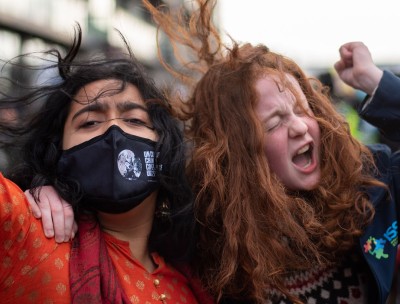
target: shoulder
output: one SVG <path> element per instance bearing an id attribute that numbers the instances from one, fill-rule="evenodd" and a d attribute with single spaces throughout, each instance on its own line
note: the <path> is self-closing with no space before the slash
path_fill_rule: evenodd
<path id="1" fill-rule="evenodd" d="M 11 212 L 10 208 L 15 209 L 15 208 L 20 209 L 26 209 L 27 205 L 24 193 L 17 185 L 10 180 L 6 178 L 0 173 L 0 203 L 2 207 L 1 210 L 1 214 Z"/>
<path id="2" fill-rule="evenodd" d="M 32 222 L 34 218 L 29 207 L 29 205 L 22 190 L 14 183 L 5 177 L 0 172 L 0 225 L 4 228 L 1 232 L 1 236 L 4 240 L 8 240 L 8 244 L 14 244 L 16 239 L 19 240 L 21 236 L 26 234 L 32 227 Z M 39 223 L 34 223 L 38 229 L 40 227 Z M 18 244 L 21 244 L 20 240 Z"/>
<path id="3" fill-rule="evenodd" d="M 385 157 L 385 155 L 389 157 L 390 157 L 391 151 L 390 147 L 384 144 L 377 143 L 375 144 L 371 144 L 367 145 L 368 149 L 372 152 L 374 156 L 381 157 Z"/>

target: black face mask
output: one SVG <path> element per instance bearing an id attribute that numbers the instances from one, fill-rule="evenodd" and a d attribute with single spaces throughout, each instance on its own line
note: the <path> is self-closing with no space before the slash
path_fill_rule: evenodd
<path id="1" fill-rule="evenodd" d="M 88 141 L 63 151 L 58 164 L 58 175 L 77 180 L 83 192 L 82 204 L 92 209 L 108 213 L 121 213 L 126 212 L 134 208 L 159 187 L 158 172 L 162 167 L 156 163 L 155 142 L 148 139 L 124 133 L 118 126 L 111 126 L 103 135 L 95 137 Z"/>

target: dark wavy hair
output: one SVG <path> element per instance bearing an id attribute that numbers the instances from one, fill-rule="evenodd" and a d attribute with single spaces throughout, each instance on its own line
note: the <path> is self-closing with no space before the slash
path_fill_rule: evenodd
<path id="1" fill-rule="evenodd" d="M 363 230 L 376 213 L 365 191 L 368 187 L 385 186 L 374 178 L 375 168 L 373 157 L 368 149 L 351 136 L 348 125 L 345 120 L 335 109 L 326 91 L 319 81 L 308 77 L 294 61 L 270 50 L 263 45 L 240 44 L 232 40 L 232 47 L 223 46 L 218 32 L 212 23 L 212 14 L 216 0 L 196 0 L 197 9 L 189 17 L 156 8 L 148 0 L 143 1 L 160 27 L 174 44 L 182 44 L 194 51 L 194 56 L 175 56 L 182 59 L 189 58 L 193 61 L 182 61 L 189 70 L 188 74 L 164 64 L 169 71 L 190 87 L 190 95 L 176 104 L 181 108 L 182 119 L 187 121 L 187 135 L 194 145 L 188 165 L 188 175 L 195 193 L 195 213 L 199 226 L 200 238 L 194 265 L 204 284 L 217 299 L 228 298 L 263 303 L 271 296 L 270 291 L 277 289 L 295 303 L 302 303 L 285 287 L 285 280 L 291 272 L 336 263 L 354 247 Z M 289 191 L 270 169 L 264 150 L 264 130 L 255 110 L 259 99 L 255 86 L 256 81 L 266 76 L 278 79 L 283 88 L 298 96 L 287 80 L 288 74 L 296 80 L 305 96 L 321 131 L 321 181 L 312 191 Z"/>
<path id="2" fill-rule="evenodd" d="M 143 68 L 134 56 L 129 46 L 121 34 L 129 54 L 107 56 L 103 55 L 95 58 L 77 60 L 82 38 L 81 28 L 77 24 L 72 45 L 64 58 L 58 50 L 53 49 L 45 53 L 45 58 L 56 57 L 56 62 L 46 59 L 47 66 L 40 68 L 25 65 L 25 68 L 42 70 L 56 68 L 59 75 L 52 83 L 29 87 L 20 85 L 25 93 L 21 96 L 13 97 L 3 93 L 3 107 L 27 108 L 35 104 L 42 104 L 39 111 L 19 124 L 12 126 L 0 123 L 0 129 L 16 139 L 20 139 L 22 163 L 11 171 L 9 177 L 24 189 L 38 189 L 44 185 L 54 186 L 60 196 L 73 206 L 76 217 L 88 212 L 79 203 L 82 196 L 79 186 L 73 181 L 66 180 L 57 175 L 57 165 L 60 155 L 64 125 L 71 103 L 79 89 L 92 82 L 105 79 L 115 79 L 121 82 L 119 90 L 113 90 L 113 95 L 122 91 L 127 84 L 132 84 L 138 88 L 147 106 L 150 118 L 159 137 L 156 149 L 159 154 L 158 161 L 168 168 L 159 175 L 161 185 L 157 201 L 158 206 L 167 199 L 170 206 L 171 216 L 169 220 L 160 220 L 156 216 L 150 238 L 150 248 L 157 251 L 167 259 L 183 258 L 191 247 L 189 243 L 193 238 L 192 194 L 185 175 L 185 148 L 180 123 L 173 117 L 168 99 L 155 85 L 154 81 L 147 76 Z M 2 79 L 11 82 L 11 79 Z"/>

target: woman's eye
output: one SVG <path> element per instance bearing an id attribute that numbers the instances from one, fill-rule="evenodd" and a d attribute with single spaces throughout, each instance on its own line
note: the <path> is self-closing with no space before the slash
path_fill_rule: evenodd
<path id="1" fill-rule="evenodd" d="M 89 128 L 97 125 L 101 123 L 102 122 L 96 121 L 86 121 L 78 126 L 80 127 L 78 128 Z"/>
<path id="2" fill-rule="evenodd" d="M 129 118 L 131 119 L 124 119 L 124 121 L 130 123 L 130 124 L 139 125 L 145 126 L 146 124 L 146 123 L 139 119 L 133 118 Z"/>
<path id="3" fill-rule="evenodd" d="M 143 126 L 147 128 L 152 128 L 148 123 L 142 120 L 135 118 L 130 118 L 128 119 L 124 119 L 124 121 L 132 125 L 137 126 Z"/>
<path id="4" fill-rule="evenodd" d="M 281 119 L 277 117 L 274 117 L 270 120 L 269 120 L 265 126 L 265 130 L 268 132 L 270 132 L 278 128 L 281 122 Z"/>
<path id="5" fill-rule="evenodd" d="M 116 119 L 122 121 L 128 125 L 132 126 L 133 127 L 145 127 L 151 129 L 153 129 L 153 127 L 149 125 L 149 123 L 137 118 L 113 118 L 115 119 L 111 119 L 111 121 Z M 104 123 L 110 120 L 108 120 L 102 121 L 104 120 L 88 120 L 81 123 L 77 126 L 81 129 L 87 129 L 95 127 Z"/>
<path id="6" fill-rule="evenodd" d="M 276 125 L 268 126 L 266 130 L 268 132 L 270 132 L 276 129 L 279 125 L 280 124 L 274 124 Z"/>

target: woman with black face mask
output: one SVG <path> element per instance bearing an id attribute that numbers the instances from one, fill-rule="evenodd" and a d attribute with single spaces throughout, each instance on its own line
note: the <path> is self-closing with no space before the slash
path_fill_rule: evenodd
<path id="1" fill-rule="evenodd" d="M 21 145 L 21 163 L 5 177 L 0 175 L 0 238 L 2 242 L 0 276 L 0 297 L 4 303 L 207 303 L 210 299 L 200 289 L 184 266 L 190 256 L 194 237 L 191 192 L 184 175 L 185 163 L 183 139 L 178 123 L 172 116 L 168 102 L 145 74 L 128 47 L 129 56 L 83 60 L 77 60 L 81 41 L 81 29 L 77 27 L 74 43 L 66 56 L 62 57 L 56 49 L 46 52 L 46 69 L 57 68 L 59 76 L 55 81 L 32 87 L 24 86 L 24 95 L 13 97 L 2 84 L 13 83 L 7 78 L 1 77 L 3 101 L 0 106 L 27 109 L 39 103 L 41 109 L 17 125 L 0 124 L 0 131 L 14 138 L 13 145 Z M 54 239 L 47 239 L 38 220 L 33 217 L 22 191 L 31 188 L 33 196 L 38 197 L 41 187 L 46 185 L 53 186 L 60 197 L 71 203 L 80 230 L 72 242 L 56 243 Z M 48 56 L 55 56 L 56 62 L 50 67 Z"/>

